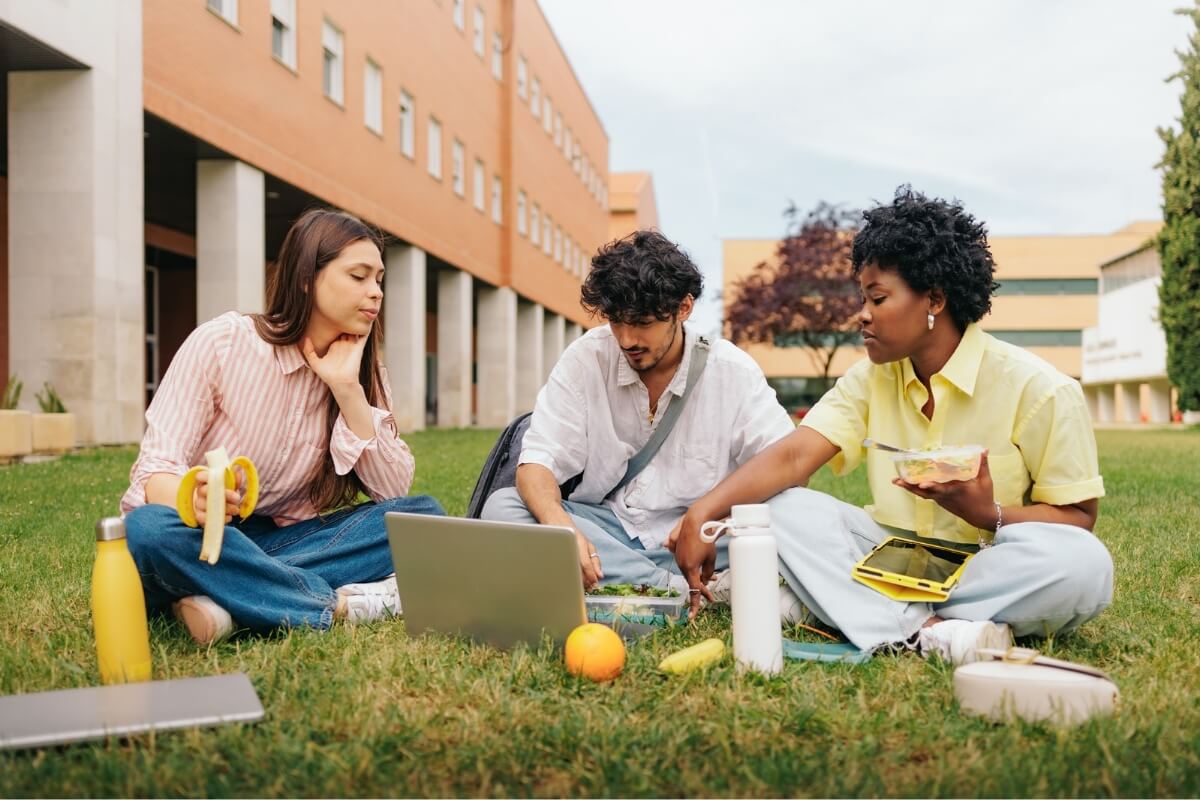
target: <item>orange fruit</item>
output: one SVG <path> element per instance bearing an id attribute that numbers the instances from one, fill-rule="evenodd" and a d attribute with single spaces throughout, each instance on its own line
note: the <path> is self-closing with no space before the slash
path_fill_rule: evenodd
<path id="1" fill-rule="evenodd" d="M 626 653 L 623 641 L 610 627 L 596 623 L 587 623 L 574 629 L 567 638 L 565 645 L 565 660 L 567 669 L 571 674 L 588 678 L 594 681 L 601 682 L 612 680 L 621 674 L 625 663 Z"/>

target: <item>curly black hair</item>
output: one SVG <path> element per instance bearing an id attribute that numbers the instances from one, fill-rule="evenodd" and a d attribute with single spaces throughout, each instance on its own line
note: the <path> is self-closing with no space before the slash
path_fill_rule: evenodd
<path id="1" fill-rule="evenodd" d="M 944 293 L 949 312 L 959 330 L 981 319 L 991 309 L 991 297 L 999 285 L 993 279 L 995 267 L 988 243 L 985 225 L 966 212 L 959 202 L 928 198 L 905 184 L 896 189 L 894 202 L 863 212 L 865 223 L 852 242 L 852 264 L 856 277 L 867 264 L 896 270 L 907 284 L 918 292 L 938 288 Z"/>
<path id="2" fill-rule="evenodd" d="M 703 287 L 703 275 L 684 251 L 656 230 L 639 230 L 623 238 L 603 245 L 592 259 L 590 272 L 582 285 L 581 304 L 590 313 L 596 313 L 611 322 L 636 324 L 652 318 L 662 321 L 674 319 L 680 305 L 688 295 L 698 300 Z"/>

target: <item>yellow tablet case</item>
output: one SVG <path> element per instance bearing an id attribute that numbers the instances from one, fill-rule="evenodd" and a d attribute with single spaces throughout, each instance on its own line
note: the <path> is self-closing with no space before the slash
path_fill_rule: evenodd
<path id="1" fill-rule="evenodd" d="M 854 579 L 895 600 L 906 602 L 940 602 L 946 600 L 959 579 L 972 554 L 932 544 L 914 541 L 900 537 L 890 537 L 873 549 L 869 554 L 854 565 L 851 575 Z"/>

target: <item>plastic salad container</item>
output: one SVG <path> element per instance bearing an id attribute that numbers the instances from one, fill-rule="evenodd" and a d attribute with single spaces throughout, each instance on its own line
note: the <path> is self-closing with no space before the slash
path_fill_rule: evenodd
<path id="1" fill-rule="evenodd" d="M 585 598 L 588 620 L 604 624 L 619 623 L 635 623 L 663 627 L 683 622 L 687 614 L 687 597 L 680 595 L 661 597 L 641 595 L 597 595 L 587 594 Z"/>
<path id="2" fill-rule="evenodd" d="M 978 445 L 964 445 L 895 454 L 891 457 L 896 466 L 899 477 L 912 485 L 927 482 L 941 483 L 974 479 L 978 475 L 983 447 Z"/>

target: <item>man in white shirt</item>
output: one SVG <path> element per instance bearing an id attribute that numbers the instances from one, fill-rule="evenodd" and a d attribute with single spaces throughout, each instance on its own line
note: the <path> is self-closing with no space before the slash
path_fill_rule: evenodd
<path id="1" fill-rule="evenodd" d="M 631 458 L 642 450 L 672 403 L 681 403 L 699 334 L 686 324 L 703 287 L 703 276 L 687 255 L 658 231 L 640 231 L 600 248 L 582 288 L 582 305 L 607 321 L 567 347 L 538 396 L 519 461 L 515 487 L 495 491 L 482 510 L 485 519 L 558 525 L 575 529 L 582 577 L 587 589 L 599 583 L 631 583 L 687 591 L 688 587 L 667 547 L 668 537 L 690 504 L 763 449 L 795 430 L 755 361 L 724 339 L 712 343 L 705 365 L 674 426 L 657 453 L 636 477 L 618 489 Z M 582 472 L 582 480 L 565 502 L 559 485 Z M 727 557 L 722 547 L 716 569 L 725 569 Z"/>

